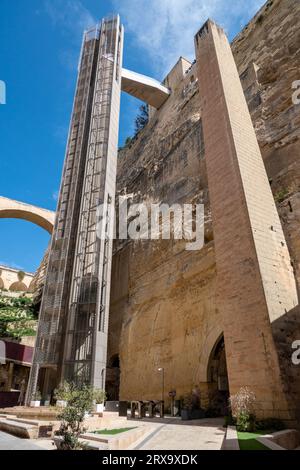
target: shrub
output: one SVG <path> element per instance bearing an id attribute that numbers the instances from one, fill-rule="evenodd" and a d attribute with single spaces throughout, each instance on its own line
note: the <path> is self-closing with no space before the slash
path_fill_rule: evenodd
<path id="1" fill-rule="evenodd" d="M 277 203 L 280 203 L 284 201 L 288 195 L 289 194 L 289 190 L 287 189 L 282 189 L 275 194 L 274 198 Z"/>
<path id="2" fill-rule="evenodd" d="M 192 394 L 188 394 L 183 397 L 182 405 L 182 409 L 190 411 L 192 411 L 193 407 L 193 398 Z"/>
<path id="3" fill-rule="evenodd" d="M 285 429 L 286 427 L 282 420 L 275 418 L 266 418 L 268 419 L 261 420 L 256 423 L 256 429 L 261 430 L 267 430 L 280 431 Z"/>
<path id="4" fill-rule="evenodd" d="M 139 109 L 139 113 L 136 118 L 135 121 L 135 135 L 136 135 L 145 127 L 149 120 L 149 116 L 148 107 L 147 105 L 141 105 Z"/>
<path id="5" fill-rule="evenodd" d="M 65 380 L 54 392 L 54 398 L 57 400 L 68 401 L 69 395 L 70 397 L 71 384 L 70 384 L 66 381 Z"/>
<path id="6" fill-rule="evenodd" d="M 91 412 L 93 407 L 94 390 L 90 386 L 84 385 L 79 387 L 72 383 L 65 382 L 62 387 L 58 391 L 58 397 L 67 401 L 67 405 L 58 416 L 58 418 L 61 422 L 59 430 L 55 434 L 62 437 L 63 438 L 60 449 L 64 450 L 72 450 L 84 448 L 83 444 L 79 442 L 79 435 L 85 431 L 83 423 L 86 413 Z"/>
<path id="7" fill-rule="evenodd" d="M 225 416 L 224 421 L 225 421 L 224 424 L 225 427 L 236 425 L 236 420 L 231 414 L 227 416 Z"/>
<path id="8" fill-rule="evenodd" d="M 261 15 L 257 18 L 257 23 L 260 24 L 262 24 L 264 19 L 264 17 L 265 16 Z"/>
<path id="9" fill-rule="evenodd" d="M 39 389 L 37 389 L 33 395 L 32 398 L 32 400 L 36 401 L 40 401 L 42 399 L 42 395 Z"/>
<path id="10" fill-rule="evenodd" d="M 255 420 L 255 415 L 246 413 L 247 412 L 241 412 L 238 416 L 236 420 L 236 424 L 238 431 L 243 432 L 252 432 L 256 429 Z"/>
<path id="11" fill-rule="evenodd" d="M 247 387 L 242 387 L 236 394 L 231 396 L 229 400 L 232 416 L 236 419 L 237 429 L 242 432 L 251 431 L 255 430 L 255 421 L 254 406 L 256 398 L 253 392 Z"/>
<path id="12" fill-rule="evenodd" d="M 18 297 L 16 298 L 3 295 L 0 294 L 0 336 L 19 340 L 23 336 L 35 336 L 37 323 L 36 320 L 37 316 L 34 308 L 32 299 L 27 297 Z"/>
<path id="13" fill-rule="evenodd" d="M 96 403 L 96 404 L 100 404 L 105 402 L 106 400 L 106 392 L 104 390 L 100 389 L 95 389 L 93 393 L 93 397 Z"/>
<path id="14" fill-rule="evenodd" d="M 190 411 L 195 410 L 199 410 L 200 408 L 200 391 L 196 386 L 192 391 L 184 396 L 182 400 L 182 409 L 188 410 Z"/>

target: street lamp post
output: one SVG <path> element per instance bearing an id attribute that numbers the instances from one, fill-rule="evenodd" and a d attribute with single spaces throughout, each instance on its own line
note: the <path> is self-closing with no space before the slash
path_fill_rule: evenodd
<path id="1" fill-rule="evenodd" d="M 161 372 L 162 376 L 162 391 L 161 389 L 162 394 L 161 398 L 162 404 L 162 416 L 164 416 L 164 368 L 161 367 L 157 369 L 159 370 L 157 371 Z"/>

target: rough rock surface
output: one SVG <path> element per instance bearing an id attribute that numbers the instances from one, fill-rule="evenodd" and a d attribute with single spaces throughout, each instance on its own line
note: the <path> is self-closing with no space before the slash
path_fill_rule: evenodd
<path id="1" fill-rule="evenodd" d="M 184 241 L 117 241 L 114 248 L 108 357 L 120 356 L 120 399 L 159 399 L 161 395 L 161 377 L 157 367 L 165 368 L 165 393 L 175 388 L 178 397 L 187 393 L 195 386 L 200 386 L 203 402 L 207 397 L 210 354 L 222 332 L 220 315 L 215 306 L 215 266 L 203 142 L 195 67 L 194 65 L 173 90 L 172 95 L 161 109 L 157 111 L 134 143 L 120 152 L 118 168 L 118 193 L 129 195 L 135 201 L 178 203 L 200 202 L 205 204 L 206 227 L 206 246 L 200 251 L 186 251 Z M 299 168 L 300 106 L 292 103 L 292 82 L 300 78 L 300 31 L 300 3 L 296 0 L 270 0 L 232 43 L 232 47 L 274 195 L 278 205 L 298 281 L 300 274 L 300 244 L 299 240 L 300 210 Z"/>

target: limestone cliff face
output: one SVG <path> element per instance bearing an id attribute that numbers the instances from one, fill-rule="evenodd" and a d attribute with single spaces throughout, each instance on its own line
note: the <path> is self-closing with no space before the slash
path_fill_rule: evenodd
<path id="1" fill-rule="evenodd" d="M 191 252 L 185 251 L 185 241 L 142 241 L 116 242 L 113 264 L 109 338 L 109 358 L 120 353 L 121 379 L 121 397 L 125 399 L 138 399 L 142 396 L 157 399 L 161 398 L 161 378 L 157 368 L 165 367 L 165 392 L 176 388 L 178 396 L 190 391 L 192 385 L 207 380 L 200 378 L 200 365 L 203 346 L 211 332 L 218 331 L 218 316 L 214 304 L 215 266 L 212 241 L 201 251 Z M 120 153 L 118 171 L 118 194 L 127 194 L 135 202 L 160 203 L 204 203 L 207 208 L 206 217 L 210 219 L 201 125 L 198 102 L 198 86 L 193 80 L 193 67 L 174 91 L 172 98 L 157 112 L 133 145 Z M 207 223 L 206 238 L 210 240 L 211 224 Z"/>
<path id="2" fill-rule="evenodd" d="M 165 392 L 176 389 L 178 397 L 190 391 L 197 384 L 205 396 L 205 382 L 209 382 L 208 369 L 211 352 L 222 331 L 220 315 L 215 306 L 215 265 L 205 164 L 204 149 L 195 66 L 192 66 L 177 84 L 166 103 L 152 118 L 133 144 L 120 152 L 118 167 L 118 193 L 131 195 L 134 201 L 177 203 L 201 202 L 205 204 L 206 227 L 206 246 L 200 251 L 185 251 L 185 243 L 177 241 L 116 241 L 113 263 L 109 340 L 108 356 L 120 355 L 120 398 L 129 400 L 142 398 L 157 399 L 161 398 L 161 378 L 156 368 L 165 367 Z M 300 79 L 300 30 L 300 3 L 296 0 L 274 0 L 268 2 L 233 42 L 232 47 L 274 195 L 277 202 L 298 280 L 300 280 L 300 244 L 299 239 L 300 217 L 300 166 L 298 161 L 300 152 L 300 106 L 292 103 L 292 82 Z"/>
<path id="3" fill-rule="evenodd" d="M 232 48 L 246 96 L 274 196 L 278 206 L 297 277 L 298 283 L 300 279 L 299 223 L 300 173 L 299 157 L 300 153 L 300 105 L 295 105 L 292 100 L 293 90 L 292 83 L 300 79 L 300 6 L 298 0 L 269 0 L 248 25 L 236 38 L 232 44 Z M 286 205 L 290 213 L 287 217 Z M 256 69 L 253 73 L 253 62 Z"/>

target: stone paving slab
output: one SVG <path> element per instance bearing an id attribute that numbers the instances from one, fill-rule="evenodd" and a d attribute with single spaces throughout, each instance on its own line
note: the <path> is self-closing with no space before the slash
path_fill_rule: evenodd
<path id="1" fill-rule="evenodd" d="M 207 419 L 188 422 L 183 422 L 179 420 L 174 420 L 164 419 L 157 423 L 153 423 L 151 427 L 147 423 L 147 427 L 151 432 L 142 437 L 134 444 L 129 447 L 130 449 L 157 450 L 221 450 L 226 431 L 223 427 L 224 419 Z M 56 447 L 52 445 L 52 439 L 40 439 L 34 440 L 22 439 L 0 431 L 0 450 L 54 450 Z M 146 424 L 139 421 L 137 425 L 142 426 Z"/>
<path id="2" fill-rule="evenodd" d="M 17 437 L 0 431 L 0 451 L 3 450 L 46 450 L 46 448 L 36 444 L 35 441 L 30 440 L 26 439 L 22 439 Z"/>
<path id="3" fill-rule="evenodd" d="M 201 423 L 184 425 L 170 424 L 164 423 L 151 435 L 136 447 L 136 449 L 147 450 L 220 450 L 222 447 L 226 431 L 223 427 L 224 421 L 223 419 L 208 419 L 204 420 L 201 420 Z"/>

